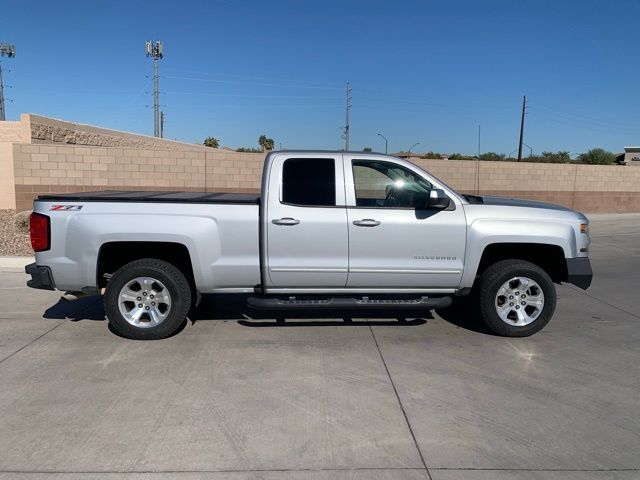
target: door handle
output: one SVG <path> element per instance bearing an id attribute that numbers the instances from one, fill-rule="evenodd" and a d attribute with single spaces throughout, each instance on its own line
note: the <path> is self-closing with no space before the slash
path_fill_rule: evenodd
<path id="1" fill-rule="evenodd" d="M 362 219 L 364 220 L 359 220 L 353 221 L 353 224 L 357 226 L 370 227 L 374 227 L 380 225 L 381 222 L 377 221 L 373 219 Z"/>
<path id="2" fill-rule="evenodd" d="M 285 217 L 285 218 L 276 219 L 272 220 L 272 223 L 276 225 L 292 226 L 296 225 L 300 223 L 300 220 L 289 217 Z"/>

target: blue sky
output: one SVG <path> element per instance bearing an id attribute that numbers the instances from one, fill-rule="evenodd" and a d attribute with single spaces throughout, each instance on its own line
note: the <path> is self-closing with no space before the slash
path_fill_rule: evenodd
<path id="1" fill-rule="evenodd" d="M 162 39 L 166 56 L 160 63 L 161 105 L 166 114 L 165 137 L 198 143 L 211 134 L 230 146 L 256 146 L 258 135 L 265 133 L 286 148 L 342 148 L 341 129 L 344 124 L 344 84 L 352 83 L 351 148 L 385 149 L 378 132 L 388 136 L 390 152 L 421 143 L 413 150 L 476 153 L 478 124 L 482 130 L 482 150 L 508 153 L 516 148 L 522 95 L 529 99 L 525 140 L 535 151 L 565 149 L 575 154 L 596 146 L 619 152 L 626 145 L 640 143 L 640 41 L 635 24 L 640 15 L 640 2 L 636 1 L 364 1 L 154 1 L 59 1 L 3 2 L 0 41 L 16 44 L 17 58 L 3 60 L 6 88 L 8 119 L 17 119 L 20 112 L 29 112 L 118 129 L 152 134 L 151 84 L 152 62 L 144 56 L 145 39 Z"/>

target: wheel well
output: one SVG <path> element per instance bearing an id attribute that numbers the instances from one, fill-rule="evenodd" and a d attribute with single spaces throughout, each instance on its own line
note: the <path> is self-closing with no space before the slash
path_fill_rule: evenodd
<path id="1" fill-rule="evenodd" d="M 143 258 L 154 258 L 163 260 L 175 266 L 185 275 L 192 286 L 194 285 L 194 279 L 192 265 L 188 249 L 183 245 L 178 243 L 164 242 L 137 242 L 111 242 L 103 244 L 99 250 L 97 268 L 97 283 L 99 288 L 105 287 L 107 282 L 104 274 L 112 274 L 121 267 L 130 262 Z"/>
<path id="2" fill-rule="evenodd" d="M 554 282 L 558 283 L 567 279 L 567 267 L 563 249 L 559 246 L 546 244 L 524 243 L 499 243 L 489 245 L 484 249 L 478 269 L 477 274 L 480 275 L 491 265 L 499 261 L 509 259 L 519 259 L 528 261 L 537 265 L 546 271 Z"/>

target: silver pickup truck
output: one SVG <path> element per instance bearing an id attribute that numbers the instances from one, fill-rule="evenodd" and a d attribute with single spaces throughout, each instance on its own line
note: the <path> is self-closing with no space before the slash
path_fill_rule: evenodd
<path id="1" fill-rule="evenodd" d="M 202 294 L 242 293 L 251 308 L 289 311 L 337 309 L 346 310 L 386 309 L 392 312 L 441 309 L 468 296 L 488 329 L 501 336 L 528 336 L 542 329 L 553 315 L 556 303 L 555 283 L 568 282 L 586 290 L 593 279 L 588 254 L 590 240 L 588 221 L 583 214 L 556 205 L 495 197 L 462 195 L 411 162 L 382 154 L 326 151 L 277 151 L 265 156 L 261 195 L 231 193 L 103 191 L 38 196 L 30 222 L 32 246 L 36 252 L 36 262 L 26 267 L 30 287 L 97 294 L 103 293 L 106 315 L 113 328 L 123 336 L 136 339 L 160 339 L 176 332 Z"/>

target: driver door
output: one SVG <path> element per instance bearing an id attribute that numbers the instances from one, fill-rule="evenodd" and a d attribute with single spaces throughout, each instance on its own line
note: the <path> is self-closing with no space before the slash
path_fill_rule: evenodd
<path id="1" fill-rule="evenodd" d="M 426 207 L 432 184 L 424 178 L 418 168 L 406 162 L 401 163 L 390 160 L 370 159 L 359 156 L 345 156 L 345 176 L 347 199 L 347 214 L 349 234 L 349 269 L 347 287 L 392 288 L 453 288 L 458 286 L 462 275 L 466 236 L 466 224 L 463 209 L 452 201 L 452 208 L 444 210 L 431 210 Z"/>

